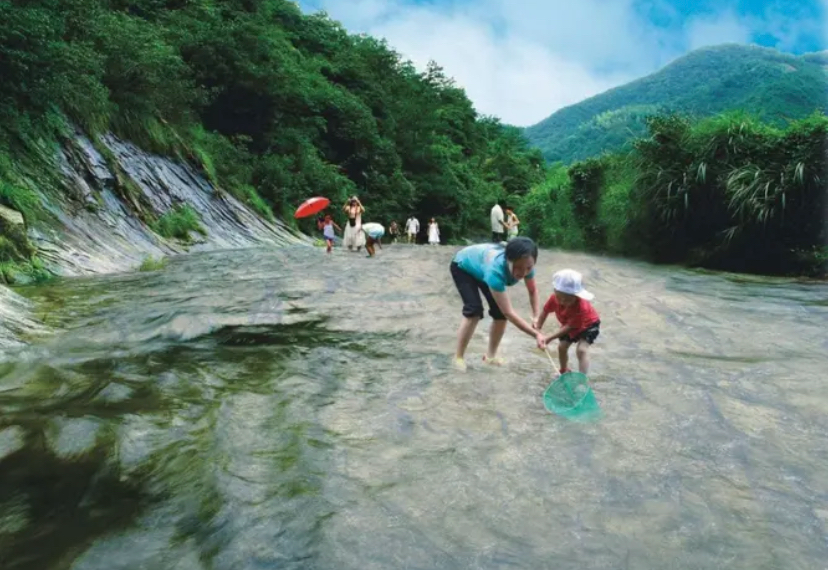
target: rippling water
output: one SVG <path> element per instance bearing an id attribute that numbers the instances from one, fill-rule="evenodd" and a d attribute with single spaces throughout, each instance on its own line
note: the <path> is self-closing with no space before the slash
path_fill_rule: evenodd
<path id="1" fill-rule="evenodd" d="M 317 249 L 242 250 L 180 257 L 159 273 L 77 279 L 19 291 L 34 302 L 36 315 L 54 330 L 21 351 L 6 350 L 0 369 L 0 565 L 3 569 L 72 570 L 168 569 L 195 570 L 432 568 L 679 569 L 822 569 L 828 556 L 828 366 L 828 287 L 824 285 L 704 273 L 542 250 L 537 273 L 546 297 L 554 270 L 567 266 L 583 270 L 602 320 L 602 334 L 594 347 L 591 379 L 605 416 L 595 424 L 570 423 L 545 411 L 541 396 L 550 379 L 550 364 L 526 336 L 510 327 L 502 345 L 511 367 L 491 370 L 478 362 L 486 343 L 487 318 L 472 341 L 466 375 L 449 367 L 461 308 L 447 268 L 454 248 L 387 246 L 375 259 L 340 251 L 329 257 Z M 523 287 L 511 289 L 512 301 L 529 313 Z"/>

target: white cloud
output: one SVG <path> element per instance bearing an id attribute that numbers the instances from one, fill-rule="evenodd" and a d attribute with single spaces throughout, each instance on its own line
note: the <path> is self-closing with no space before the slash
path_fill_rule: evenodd
<path id="1" fill-rule="evenodd" d="M 682 28 L 670 30 L 653 26 L 636 8 L 637 0 L 454 0 L 444 3 L 415 4 L 408 0 L 304 0 L 305 9 L 324 9 L 351 32 L 364 32 L 386 39 L 391 46 L 421 69 L 433 58 L 465 90 L 479 112 L 497 116 L 507 123 L 524 126 L 536 123 L 559 109 L 656 70 L 689 49 L 718 43 L 733 42 L 746 43 L 750 37 L 750 28 L 732 12 L 693 18 Z M 669 21 L 676 21 L 675 11 L 663 0 L 649 0 L 649 14 L 657 13 Z"/>
<path id="2" fill-rule="evenodd" d="M 799 45 L 803 39 L 814 38 L 820 38 L 823 44 L 828 43 L 828 21 L 826 21 L 826 9 L 828 9 L 828 0 L 822 0 L 822 2 L 816 5 L 818 15 L 815 19 L 810 9 L 815 6 L 799 6 L 792 10 L 790 6 L 771 5 L 765 10 L 764 18 L 756 23 L 757 29 L 772 36 L 776 39 L 775 47 L 780 50 L 789 51 Z"/>
<path id="3" fill-rule="evenodd" d="M 499 116 L 506 123 L 524 126 L 542 120 L 555 110 L 582 100 L 651 70 L 653 66 L 629 65 L 647 59 L 648 49 L 638 43 L 644 28 L 633 19 L 630 0 L 618 0 L 602 10 L 602 0 L 525 0 L 521 2 L 502 0 L 484 0 L 473 3 L 444 6 L 407 4 L 399 0 L 321 0 L 309 5 L 315 9 L 324 9 L 349 30 L 386 38 L 391 46 L 421 69 L 433 58 L 465 90 L 479 113 Z M 604 65 L 623 65 L 627 70 L 608 75 L 594 70 L 594 62 Z"/>
<path id="4" fill-rule="evenodd" d="M 690 50 L 708 46 L 726 43 L 748 43 L 751 37 L 751 30 L 744 20 L 740 20 L 733 12 L 729 11 L 723 14 L 694 18 L 687 24 L 686 31 L 688 42 L 688 46 Z"/>
<path id="5" fill-rule="evenodd" d="M 387 38 L 392 46 L 415 64 L 418 68 L 423 69 L 429 59 L 433 59 L 464 88 L 480 113 L 496 115 L 506 122 L 519 125 L 529 125 L 549 115 L 552 109 L 575 103 L 612 86 L 620 78 L 600 78 L 589 72 L 586 67 L 546 48 L 541 44 L 514 34 L 499 36 L 496 31 L 472 14 L 460 13 L 448 17 L 429 9 L 413 9 L 406 12 L 404 19 L 395 18 L 371 27 L 368 32 Z"/>

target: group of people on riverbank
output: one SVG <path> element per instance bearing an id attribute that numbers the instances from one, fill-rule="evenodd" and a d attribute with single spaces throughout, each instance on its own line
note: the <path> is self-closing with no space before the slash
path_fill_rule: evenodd
<path id="1" fill-rule="evenodd" d="M 381 247 L 381 238 L 384 233 L 384 228 L 378 224 L 364 225 L 361 220 L 365 209 L 358 197 L 355 195 L 350 197 L 344 205 L 343 210 L 347 216 L 347 222 L 343 231 L 329 213 L 317 219 L 317 227 L 322 233 L 326 243 L 327 253 L 331 253 L 335 242 L 337 240 L 336 231 L 341 231 L 343 235 L 342 244 L 350 250 L 360 251 L 364 246 L 370 258 L 375 255 L 375 246 Z"/>
<path id="2" fill-rule="evenodd" d="M 416 244 L 418 236 L 420 232 L 420 223 L 416 216 L 412 215 L 406 220 L 404 231 L 408 244 Z M 440 229 L 436 220 L 433 216 L 429 221 L 427 229 L 427 243 L 430 245 L 441 245 L 441 238 Z M 392 221 L 390 225 L 389 234 L 393 244 L 402 237 L 396 221 Z"/>
<path id="3" fill-rule="evenodd" d="M 351 196 L 342 208 L 349 218 L 344 231 L 334 221 L 331 215 L 320 215 L 317 219 L 317 227 L 325 239 L 329 254 L 337 240 L 336 231 L 343 232 L 342 244 L 350 251 L 355 249 L 358 253 L 364 245 L 370 256 L 374 256 L 374 245 L 381 247 L 381 241 L 386 229 L 378 223 L 362 224 L 362 216 L 365 212 L 365 208 L 357 196 Z M 493 242 L 498 243 L 517 238 L 520 221 L 512 207 L 498 202 L 491 208 L 490 217 Z M 417 237 L 420 232 L 420 221 L 412 214 L 406 221 L 404 231 L 408 244 L 417 243 Z M 432 217 L 429 222 L 427 232 L 427 242 L 431 245 L 441 245 L 440 229 L 436 219 Z M 392 244 L 403 237 L 396 220 L 392 220 L 387 231 Z"/>
<path id="4" fill-rule="evenodd" d="M 342 243 L 350 251 L 355 250 L 359 253 L 363 245 L 371 258 L 375 253 L 375 245 L 382 249 L 381 239 L 385 234 L 385 229 L 381 224 L 373 223 L 362 224 L 362 216 L 366 211 L 358 197 L 354 195 L 347 200 L 343 207 L 348 219 L 344 230 L 335 222 L 330 214 L 320 215 L 317 219 L 317 228 L 323 235 L 326 242 L 327 252 L 330 254 L 337 240 L 336 231 L 343 232 Z M 408 238 L 408 243 L 416 243 L 417 235 L 420 228 L 419 220 L 413 215 L 406 221 L 405 232 Z M 440 229 L 436 219 L 431 217 L 428 227 L 428 244 L 433 245 L 441 245 Z M 392 243 L 396 243 L 400 235 L 397 221 L 392 221 L 389 226 L 389 236 Z"/>
<path id="5" fill-rule="evenodd" d="M 505 205 L 501 202 L 497 202 L 492 208 L 490 214 L 490 218 L 492 233 L 492 241 L 497 243 L 515 238 L 518 234 L 518 228 L 520 221 L 511 206 Z"/>

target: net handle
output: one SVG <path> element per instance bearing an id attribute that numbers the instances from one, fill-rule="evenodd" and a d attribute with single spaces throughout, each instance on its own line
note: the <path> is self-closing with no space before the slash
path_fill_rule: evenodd
<path id="1" fill-rule="evenodd" d="M 560 370 L 558 369 L 552 356 L 549 352 L 547 347 L 544 347 L 544 351 L 549 359 L 550 363 L 558 376 L 562 376 Z M 574 396 L 570 387 L 567 383 L 563 383 L 565 389 L 566 389 L 567 393 L 570 397 L 574 397 Z"/>
<path id="2" fill-rule="evenodd" d="M 554 360 L 547 347 L 544 347 L 544 351 L 547 356 L 554 371 L 560 376 L 560 372 L 556 365 Z"/>

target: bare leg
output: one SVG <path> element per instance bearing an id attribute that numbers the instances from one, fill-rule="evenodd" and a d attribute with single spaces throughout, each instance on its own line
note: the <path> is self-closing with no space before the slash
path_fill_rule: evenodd
<path id="1" fill-rule="evenodd" d="M 456 358 L 463 359 L 466 350 L 472 336 L 480 319 L 476 317 L 472 318 L 464 317 L 458 332 L 456 354 Z"/>
<path id="2" fill-rule="evenodd" d="M 506 320 L 493 320 L 490 330 L 487 359 L 494 359 L 496 356 L 497 350 L 504 334 L 508 321 Z"/>
<path id="3" fill-rule="evenodd" d="M 587 375 L 589 367 L 589 356 L 588 352 L 590 344 L 585 340 L 581 340 L 578 344 L 576 350 L 576 354 L 578 359 L 579 365 L 579 370 L 582 374 Z"/>
<path id="4" fill-rule="evenodd" d="M 566 341 L 559 341 L 558 350 L 559 358 L 559 362 L 561 371 L 565 370 L 568 366 L 568 350 L 571 344 L 570 342 Z"/>

